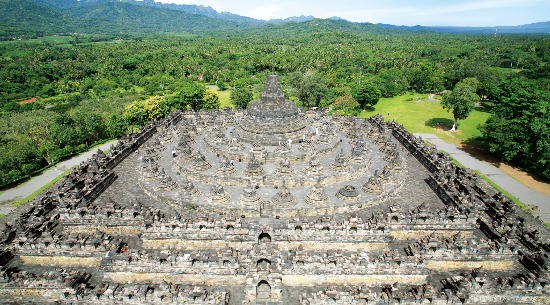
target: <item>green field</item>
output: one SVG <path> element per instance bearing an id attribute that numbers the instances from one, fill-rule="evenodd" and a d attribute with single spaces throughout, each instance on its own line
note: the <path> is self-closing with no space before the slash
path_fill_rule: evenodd
<path id="1" fill-rule="evenodd" d="M 220 102 L 220 108 L 229 107 L 234 108 L 235 106 L 231 103 L 230 98 L 231 90 L 225 90 L 221 91 L 216 89 L 207 89 L 217 94 L 219 98 Z"/>
<path id="2" fill-rule="evenodd" d="M 68 44 L 75 39 L 71 36 L 58 36 L 54 35 L 52 36 L 46 36 L 33 39 L 15 40 L 13 40 L 1 41 L 0 44 L 15 44 L 23 42 L 26 43 L 35 43 L 37 44 L 46 42 L 50 43 L 59 44 Z"/>
<path id="3" fill-rule="evenodd" d="M 391 98 L 383 98 L 373 107 L 362 112 L 360 117 L 370 117 L 379 113 L 383 116 L 385 120 L 396 120 L 406 128 L 410 133 L 431 133 L 435 134 L 445 141 L 452 143 L 459 144 L 465 141 L 482 135 L 478 129 L 478 125 L 483 124 L 490 116 L 489 109 L 482 107 L 475 108 L 467 119 L 459 121 L 459 127 L 457 131 L 453 133 L 447 131 L 452 127 L 453 121 L 453 115 L 442 108 L 439 103 L 427 100 L 428 94 L 421 94 L 409 93 L 404 95 Z M 441 124 L 438 128 L 437 123 Z"/>
<path id="4" fill-rule="evenodd" d="M 484 123 L 489 118 L 490 114 L 488 107 L 479 107 L 473 110 L 467 119 L 459 122 L 459 128 L 457 132 L 452 133 L 448 131 L 452 126 L 453 122 L 453 118 L 452 114 L 443 109 L 439 103 L 435 102 L 429 101 L 426 94 L 419 94 L 409 93 L 404 95 L 391 98 L 383 98 L 372 108 L 362 112 L 360 117 L 370 117 L 379 113 L 383 116 L 385 120 L 395 120 L 400 123 L 411 133 L 430 133 L 435 134 L 445 141 L 451 143 L 460 144 L 466 141 L 482 135 L 477 126 Z M 486 176 L 476 170 L 475 172 L 481 177 L 524 210 L 527 206 L 492 181 Z M 442 126 L 437 127 L 436 122 L 442 123 Z M 462 165 L 453 159 L 454 162 L 461 166 Z"/>

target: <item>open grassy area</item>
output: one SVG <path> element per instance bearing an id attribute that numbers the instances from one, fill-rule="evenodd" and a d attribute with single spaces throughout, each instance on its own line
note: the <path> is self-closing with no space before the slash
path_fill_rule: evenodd
<path id="1" fill-rule="evenodd" d="M 372 108 L 362 112 L 360 117 L 369 117 L 379 113 L 383 116 L 385 120 L 396 120 L 406 128 L 410 133 L 431 133 L 436 135 L 445 141 L 459 145 L 466 141 L 482 135 L 477 126 L 484 123 L 489 118 L 490 114 L 488 107 L 478 107 L 473 110 L 467 119 L 459 122 L 459 127 L 458 131 L 453 133 L 448 131 L 452 126 L 453 122 L 452 113 L 448 112 L 437 102 L 432 102 L 427 99 L 428 95 L 423 94 L 408 93 L 404 95 L 391 98 L 383 98 Z M 475 171 L 478 175 L 523 209 L 529 209 L 526 205 L 478 171 Z M 456 164 L 462 166 L 459 162 L 453 159 Z M 436 123 L 440 123 L 439 127 Z"/>
<path id="2" fill-rule="evenodd" d="M 0 44 L 12 44 L 24 42 L 27 43 L 34 43 L 38 44 L 40 43 L 47 42 L 57 44 L 68 44 L 72 41 L 74 41 L 74 38 L 70 36 L 60 36 L 54 35 L 52 36 L 48 36 L 40 37 L 33 39 L 15 40 L 1 41 Z"/>
<path id="3" fill-rule="evenodd" d="M 11 203 L 10 205 L 16 207 L 28 202 L 32 201 L 37 196 L 52 185 L 56 183 L 56 182 L 60 180 L 67 175 L 72 171 L 74 167 L 72 168 L 67 170 L 57 177 L 27 197 L 22 199 L 17 200 Z"/>
<path id="4" fill-rule="evenodd" d="M 487 108 L 479 107 L 473 110 L 468 118 L 459 122 L 459 127 L 457 132 L 452 133 L 448 131 L 452 126 L 453 122 L 453 115 L 449 112 L 441 107 L 439 103 L 429 101 L 426 94 L 407 93 L 407 94 L 391 98 L 382 98 L 372 109 L 364 110 L 359 117 L 369 117 L 380 113 L 387 120 L 395 120 L 404 125 L 407 130 L 412 133 L 431 133 L 435 134 L 445 141 L 457 144 L 462 142 L 482 135 L 477 126 L 485 122 L 489 118 L 490 114 Z"/>
<path id="5" fill-rule="evenodd" d="M 234 105 L 231 103 L 230 98 L 231 90 L 223 90 L 223 91 L 215 89 L 207 89 L 218 95 L 220 102 L 220 108 L 229 107 L 234 108 Z"/>

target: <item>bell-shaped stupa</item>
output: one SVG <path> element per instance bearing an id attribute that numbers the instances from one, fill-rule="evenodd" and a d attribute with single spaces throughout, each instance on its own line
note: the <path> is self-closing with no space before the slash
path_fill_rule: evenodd
<path id="1" fill-rule="evenodd" d="M 274 75 L 269 75 L 264 91 L 260 100 L 255 101 L 248 106 L 244 117 L 239 125 L 239 133 L 242 140 L 248 142 L 259 141 L 261 144 L 275 146 L 281 141 L 286 141 L 291 138 L 294 141 L 303 138 L 307 131 L 306 126 L 306 121 L 301 117 L 302 111 L 291 101 L 285 99 L 278 77 Z"/>

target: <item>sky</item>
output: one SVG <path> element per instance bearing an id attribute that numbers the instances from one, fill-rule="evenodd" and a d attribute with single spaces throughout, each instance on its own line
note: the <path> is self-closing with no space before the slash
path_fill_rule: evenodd
<path id="1" fill-rule="evenodd" d="M 355 22 L 384 23 L 396 25 L 457 26 L 511 26 L 546 21 L 550 21 L 550 0 L 405 0 L 308 0 L 302 1 L 294 0 L 156 0 L 156 2 L 183 4 L 194 4 L 212 7 L 219 12 L 223 11 L 262 20 L 275 19 L 282 19 L 293 16 L 310 15 L 319 18 L 329 18 L 335 16 Z"/>

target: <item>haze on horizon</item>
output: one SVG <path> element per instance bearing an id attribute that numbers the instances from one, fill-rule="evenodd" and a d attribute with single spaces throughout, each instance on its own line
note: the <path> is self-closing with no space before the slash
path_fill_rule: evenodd
<path id="1" fill-rule="evenodd" d="M 290 0 L 267 1 L 251 0 L 154 0 L 158 2 L 181 4 L 193 4 L 211 7 L 219 12 L 228 12 L 261 20 L 278 19 L 283 19 L 294 16 L 309 15 L 319 18 L 329 18 L 335 16 L 354 22 L 385 23 L 387 24 L 412 26 L 416 25 L 435 26 L 513 26 L 546 21 L 550 21 L 550 1 L 546 0 L 428 0 L 421 1 L 399 0 L 358 0 L 322 1 L 306 0 L 302 1 Z"/>

